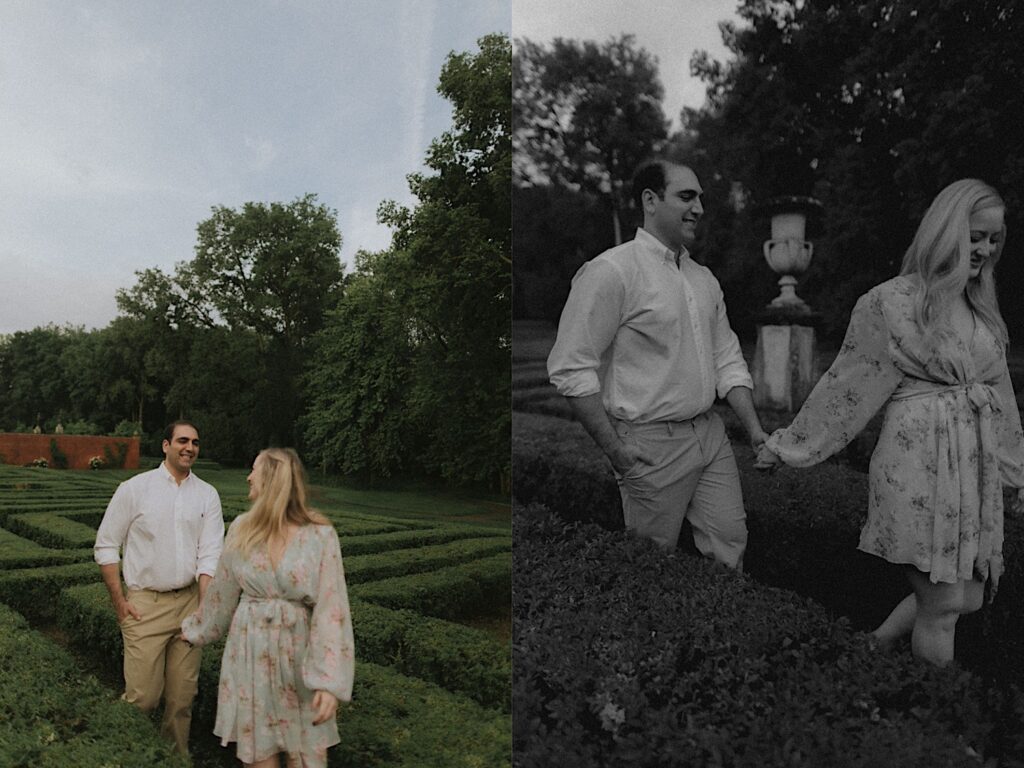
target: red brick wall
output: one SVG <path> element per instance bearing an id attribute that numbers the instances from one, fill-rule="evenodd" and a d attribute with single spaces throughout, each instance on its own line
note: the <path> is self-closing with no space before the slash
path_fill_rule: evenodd
<path id="1" fill-rule="evenodd" d="M 106 460 L 104 446 L 109 446 L 111 452 L 117 457 L 119 443 L 128 445 L 124 468 L 135 469 L 139 467 L 140 441 L 138 437 L 108 437 L 102 436 L 0 433 L 0 463 L 18 466 L 26 465 L 38 458 L 45 458 L 51 468 L 55 466 L 51 452 L 51 440 L 56 440 L 57 447 L 66 455 L 69 469 L 88 469 L 90 459 L 96 455 Z"/>

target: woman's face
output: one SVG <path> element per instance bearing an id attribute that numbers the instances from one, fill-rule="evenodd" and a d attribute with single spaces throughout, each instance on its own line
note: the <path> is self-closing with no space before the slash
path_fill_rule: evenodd
<path id="1" fill-rule="evenodd" d="M 1004 209 L 1000 207 L 992 207 L 983 209 L 971 214 L 969 221 L 970 237 L 970 260 L 969 275 L 970 279 L 976 279 L 980 274 L 985 263 L 996 254 L 1003 235 L 1004 223 Z"/>
<path id="2" fill-rule="evenodd" d="M 249 500 L 253 501 L 258 497 L 261 487 L 261 470 L 264 459 L 263 455 L 259 454 L 253 463 L 252 470 L 248 476 L 247 480 L 249 487 L 249 492 L 248 496 Z"/>

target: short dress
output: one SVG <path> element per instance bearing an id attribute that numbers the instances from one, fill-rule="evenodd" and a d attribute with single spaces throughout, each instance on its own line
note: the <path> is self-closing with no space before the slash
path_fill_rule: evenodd
<path id="1" fill-rule="evenodd" d="M 1003 570 L 1003 515 L 1002 484 L 1024 487 L 1024 436 L 1007 366 L 1004 345 L 979 318 L 969 345 L 953 334 L 941 339 L 925 339 L 914 317 L 918 277 L 899 276 L 877 286 L 857 300 L 842 348 L 832 366 L 819 381 L 788 428 L 775 431 L 766 445 L 788 465 L 803 467 L 814 465 L 843 448 L 883 405 L 886 411 L 869 469 L 869 501 L 867 519 L 860 536 L 859 549 L 894 563 L 909 564 L 930 575 L 930 581 L 952 583 L 972 578 L 990 579 L 994 589 Z"/>
<path id="2" fill-rule="evenodd" d="M 182 623 L 183 637 L 197 646 L 213 642 L 228 632 L 221 664 L 215 731 L 224 745 L 237 741 L 237 757 L 248 764 L 282 752 L 303 760 L 305 766 L 326 766 L 327 748 L 340 742 L 335 718 L 314 726 L 311 705 L 314 690 L 327 690 L 343 703 L 351 700 L 354 674 L 354 641 L 338 535 L 332 525 L 307 524 L 297 529 L 275 570 L 265 547 L 255 549 L 245 558 L 231 546 L 232 532 L 229 528 L 227 542 L 200 609 Z"/>

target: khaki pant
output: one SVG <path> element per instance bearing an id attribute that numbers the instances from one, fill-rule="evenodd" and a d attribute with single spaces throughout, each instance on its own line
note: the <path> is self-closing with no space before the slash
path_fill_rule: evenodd
<path id="1" fill-rule="evenodd" d="M 639 463 L 621 476 L 616 475 L 620 490 L 626 528 L 669 548 L 676 547 L 684 518 L 689 520 L 697 549 L 703 554 L 738 570 L 742 570 L 742 560 L 747 541 L 747 532 L 738 470 L 732 448 L 719 415 L 709 412 L 687 421 L 639 423 L 612 420 L 620 439 L 638 447 L 653 461 L 652 465 Z"/>
<path id="2" fill-rule="evenodd" d="M 164 737 L 174 742 L 177 751 L 187 757 L 192 702 L 197 691 L 201 649 L 176 638 L 183 620 L 198 608 L 198 586 L 193 585 L 170 592 L 156 592 L 149 590 L 129 590 L 126 597 L 142 616 L 137 620 L 130 615 L 120 624 L 124 645 L 124 666 L 125 692 L 121 698 L 148 712 L 156 708 L 162 695 L 165 703 L 161 732 Z"/>

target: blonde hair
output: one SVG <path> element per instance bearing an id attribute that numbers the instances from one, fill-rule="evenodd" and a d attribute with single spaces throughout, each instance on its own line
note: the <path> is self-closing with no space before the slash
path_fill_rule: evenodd
<path id="1" fill-rule="evenodd" d="M 993 256 L 985 260 L 978 278 L 969 280 L 971 251 L 969 219 L 972 214 L 991 208 L 1005 208 L 1004 201 L 995 189 L 978 179 L 962 179 L 947 186 L 937 195 L 922 218 L 912 243 L 905 253 L 900 275 L 918 274 L 920 278 L 915 306 L 915 315 L 918 325 L 925 334 L 943 335 L 951 330 L 939 327 L 940 310 L 959 294 L 965 294 L 968 304 L 1003 344 L 1008 342 L 1007 330 L 998 308 L 993 269 L 1001 254 L 1005 237 L 1005 229 Z"/>
<path id="2" fill-rule="evenodd" d="M 258 479 L 258 495 L 249 511 L 240 517 L 231 528 L 231 535 L 225 546 L 235 548 L 246 556 L 256 548 L 268 544 L 272 539 L 282 535 L 286 524 L 291 523 L 298 525 L 315 524 L 330 524 L 328 520 L 307 505 L 308 494 L 305 470 L 296 452 L 290 448 L 269 448 L 260 452 L 254 465 Z"/>

